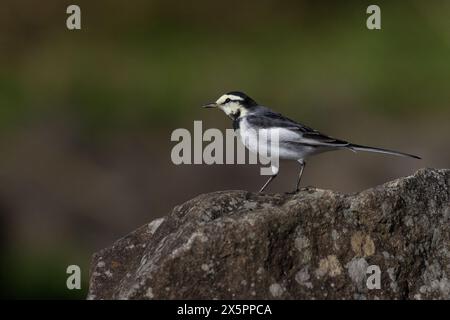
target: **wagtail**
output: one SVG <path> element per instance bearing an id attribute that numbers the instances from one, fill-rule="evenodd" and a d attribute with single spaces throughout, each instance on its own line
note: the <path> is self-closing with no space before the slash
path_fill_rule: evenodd
<path id="1" fill-rule="evenodd" d="M 265 154 L 261 154 L 258 144 L 258 132 L 264 131 L 267 136 L 271 136 L 274 132 L 278 138 L 278 155 L 279 159 L 297 160 L 300 164 L 300 169 L 294 193 L 298 192 L 301 179 L 306 164 L 305 160 L 310 156 L 329 151 L 344 150 L 373 152 L 420 159 L 420 157 L 410 154 L 386 149 L 371 147 L 355 144 L 342 140 L 333 138 L 311 128 L 290 119 L 259 104 L 244 93 L 235 91 L 222 95 L 216 102 L 208 104 L 202 107 L 209 108 L 219 108 L 228 116 L 233 120 L 233 128 L 239 131 L 239 135 L 243 143 L 250 151 L 258 153 L 262 156 L 267 156 L 267 151 Z M 272 175 L 262 187 L 259 192 L 263 192 L 268 185 L 277 175 L 279 171 L 279 166 L 272 166 Z"/>

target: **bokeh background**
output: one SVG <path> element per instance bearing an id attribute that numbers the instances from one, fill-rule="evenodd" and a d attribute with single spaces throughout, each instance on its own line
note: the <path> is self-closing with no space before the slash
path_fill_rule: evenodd
<path id="1" fill-rule="evenodd" d="M 0 235 L 2 296 L 8 298 L 85 298 L 90 255 L 141 225 L 166 214 L 175 206 L 201 193 L 229 189 L 257 190 L 266 178 L 259 175 L 259 166 L 184 165 L 176 166 L 170 161 L 170 133 L 177 128 L 193 129 L 193 120 L 203 120 L 204 127 L 231 128 L 231 122 L 218 110 L 204 110 L 198 107 L 230 90 L 243 90 L 258 101 L 325 133 L 357 143 L 396 149 L 423 156 L 422 161 L 371 154 L 344 152 L 320 155 L 308 163 L 302 184 L 346 192 L 356 192 L 413 172 L 422 167 L 450 167 L 450 1 L 375 2 L 381 7 L 382 30 L 372 32 L 366 28 L 366 8 L 372 1 L 280 1 L 270 0 L 248 1 L 41 1 L 6 0 L 0 3 Z M 270 193 L 292 190 L 298 168 L 295 163 L 283 163 L 281 174 L 270 187 Z M 83 279 L 82 290 L 68 291 L 65 285 L 68 264 L 81 265 Z M 66 27 L 66 6 L 78 3 L 82 14 L 82 31 L 69 31 Z"/>

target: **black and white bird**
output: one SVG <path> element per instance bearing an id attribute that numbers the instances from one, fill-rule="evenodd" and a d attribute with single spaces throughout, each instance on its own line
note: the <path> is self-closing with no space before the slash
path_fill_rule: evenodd
<path id="1" fill-rule="evenodd" d="M 386 149 L 370 147 L 351 143 L 325 135 L 316 130 L 294 121 L 280 114 L 260 105 L 254 100 L 242 92 L 234 91 L 222 95 L 216 102 L 208 104 L 202 107 L 209 108 L 219 108 L 228 116 L 233 120 L 233 128 L 239 131 L 239 135 L 244 145 L 252 152 L 259 153 L 263 156 L 267 156 L 267 149 L 263 155 L 258 147 L 258 134 L 263 130 L 268 137 L 275 131 L 278 138 L 278 156 L 280 159 L 297 160 L 300 164 L 300 169 L 294 193 L 298 192 L 301 179 L 307 158 L 313 155 L 329 151 L 333 151 L 346 149 L 354 152 L 359 151 L 373 152 L 420 159 L 420 157 L 410 154 Z M 279 171 L 279 166 L 272 166 L 272 174 L 260 190 L 261 193 L 277 175 Z"/>

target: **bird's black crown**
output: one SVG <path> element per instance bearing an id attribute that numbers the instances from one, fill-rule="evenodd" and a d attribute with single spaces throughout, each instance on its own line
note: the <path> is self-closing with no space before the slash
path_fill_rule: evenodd
<path id="1" fill-rule="evenodd" d="M 241 97 L 243 99 L 240 103 L 244 106 L 250 108 L 258 105 L 258 103 L 250 97 L 244 93 L 239 91 L 230 91 L 232 92 L 228 92 L 227 94 Z"/>

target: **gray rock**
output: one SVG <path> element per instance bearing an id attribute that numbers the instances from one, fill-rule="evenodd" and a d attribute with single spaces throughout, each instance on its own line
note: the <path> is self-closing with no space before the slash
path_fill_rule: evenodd
<path id="1" fill-rule="evenodd" d="M 449 198 L 450 170 L 423 169 L 414 174 L 359 193 L 348 195 L 312 188 L 304 188 L 297 195 L 252 193 L 244 191 L 224 191 L 201 195 L 175 208 L 167 217 L 153 221 L 119 240 L 111 247 L 93 255 L 88 299 L 404 299 L 450 299 L 450 213 Z M 381 271 L 381 289 L 367 288 L 368 276 L 366 269 L 375 264 Z"/>

